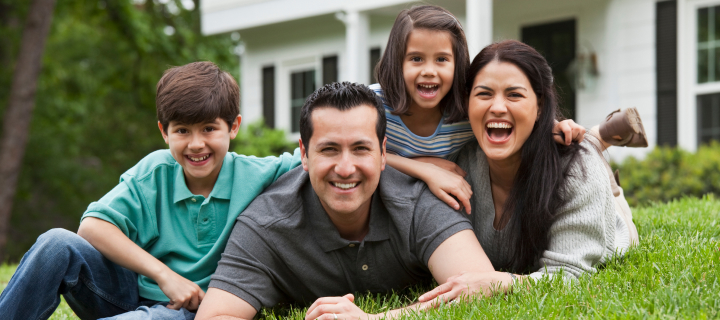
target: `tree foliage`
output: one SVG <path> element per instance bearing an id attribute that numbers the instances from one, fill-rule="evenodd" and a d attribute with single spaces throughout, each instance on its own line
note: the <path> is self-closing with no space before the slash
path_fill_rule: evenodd
<path id="1" fill-rule="evenodd" d="M 239 60 L 232 50 L 238 44 L 228 35 L 205 37 L 200 34 L 199 1 L 159 0 L 77 0 L 58 2 L 43 60 L 43 68 L 38 85 L 35 111 L 12 216 L 8 255 L 0 260 L 17 261 L 41 233 L 53 227 L 61 227 L 76 231 L 81 215 L 89 203 L 98 199 L 117 184 L 119 176 L 151 151 L 165 147 L 157 128 L 154 101 L 156 83 L 168 67 L 204 60 L 212 61 L 235 76 L 239 73 Z M 4 64 L 0 71 L 0 109 L 4 109 L 7 102 L 9 84 L 27 5 L 25 1 L 0 0 L 0 30 L 4 36 L 0 40 L 0 60 Z"/>

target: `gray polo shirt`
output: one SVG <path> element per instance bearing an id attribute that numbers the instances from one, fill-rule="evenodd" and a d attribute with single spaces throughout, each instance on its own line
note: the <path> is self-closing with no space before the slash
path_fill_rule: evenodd
<path id="1" fill-rule="evenodd" d="M 253 201 L 237 220 L 210 286 L 229 292 L 241 298 L 258 310 L 262 307 L 270 307 L 282 302 L 311 303 L 319 297 L 334 296 L 367 291 L 377 293 L 400 289 L 433 278 L 428 269 L 428 260 L 437 247 L 445 240 L 460 231 L 473 228 L 464 214 L 454 210 L 434 196 L 424 183 L 401 173 L 388 166 L 381 176 L 378 188 L 372 196 L 369 227 L 369 232 L 362 242 L 349 241 L 342 238 L 324 210 L 309 181 L 308 175 L 300 166 L 285 174 Z"/>

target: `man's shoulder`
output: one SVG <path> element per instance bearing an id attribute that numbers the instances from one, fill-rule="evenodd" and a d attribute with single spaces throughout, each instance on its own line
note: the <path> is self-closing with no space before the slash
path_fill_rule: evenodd
<path id="1" fill-rule="evenodd" d="M 382 172 L 377 192 L 379 192 L 383 202 L 393 202 L 415 204 L 421 197 L 421 196 L 429 191 L 426 184 L 421 180 L 409 176 L 389 166 L 386 166 L 385 170 Z"/>
<path id="2" fill-rule="evenodd" d="M 254 199 L 238 218 L 238 221 L 249 220 L 261 227 L 266 228 L 281 222 L 293 224 L 293 218 L 297 218 L 294 214 L 301 210 L 303 202 L 301 192 L 304 185 L 309 182 L 308 174 L 303 170 L 302 166 L 298 166 L 283 175 Z"/>

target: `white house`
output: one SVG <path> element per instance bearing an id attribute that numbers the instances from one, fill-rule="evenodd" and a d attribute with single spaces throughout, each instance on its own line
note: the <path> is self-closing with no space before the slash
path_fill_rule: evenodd
<path id="1" fill-rule="evenodd" d="M 517 39 L 532 45 L 544 54 L 553 67 L 558 84 L 562 87 L 564 106 L 568 114 L 581 124 L 589 126 L 597 123 L 613 109 L 636 107 L 641 114 L 651 147 L 658 144 L 677 145 L 693 152 L 701 143 L 711 139 L 720 140 L 720 51 L 720 18 L 720 0 L 433 0 L 429 1 L 383 0 L 203 0 L 201 4 L 202 29 L 205 34 L 239 32 L 244 48 L 241 53 L 241 108 L 246 123 L 264 118 L 268 125 L 286 130 L 290 139 L 296 139 L 299 108 L 307 95 L 324 83 L 347 80 L 369 84 L 374 82 L 371 70 L 385 48 L 390 29 L 399 11 L 417 4 L 428 3 L 442 6 L 455 14 L 465 28 L 472 57 L 491 41 Z M 615 160 L 630 155 L 642 156 L 648 149 L 612 148 L 611 155 Z"/>

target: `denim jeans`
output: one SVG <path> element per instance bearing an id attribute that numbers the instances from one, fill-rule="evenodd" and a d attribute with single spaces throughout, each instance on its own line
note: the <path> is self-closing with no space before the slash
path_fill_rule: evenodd
<path id="1" fill-rule="evenodd" d="M 122 315 L 118 319 L 191 319 L 195 316 L 185 310 L 176 311 L 165 308 L 163 303 L 142 301 L 138 294 L 137 274 L 113 263 L 106 258 L 84 239 L 72 232 L 62 229 L 52 229 L 39 237 L 34 245 L 23 257 L 14 275 L 0 296 L 0 314 L 3 319 L 33 320 L 49 318 L 60 303 L 60 293 L 64 296 L 67 303 L 80 319 L 96 319 Z M 152 308 L 147 304 L 155 304 Z M 193 316 L 188 318 L 187 313 Z"/>

